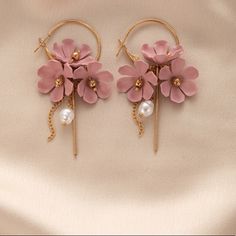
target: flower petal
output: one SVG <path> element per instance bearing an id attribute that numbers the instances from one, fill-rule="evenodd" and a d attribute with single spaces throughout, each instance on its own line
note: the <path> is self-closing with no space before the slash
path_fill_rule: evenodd
<path id="1" fill-rule="evenodd" d="M 38 81 L 38 88 L 39 92 L 43 93 L 47 93 L 51 91 L 54 88 L 55 84 L 54 80 L 48 79 L 42 79 Z"/>
<path id="2" fill-rule="evenodd" d="M 144 57 L 149 60 L 152 61 L 156 54 L 153 48 L 154 47 L 149 46 L 148 44 L 144 44 L 141 49 L 141 51 Z"/>
<path id="3" fill-rule="evenodd" d="M 111 87 L 110 85 L 106 83 L 101 82 L 99 83 L 98 84 L 97 89 L 97 93 L 98 97 L 104 99 L 108 98 L 111 94 L 112 90 L 111 91 Z"/>
<path id="4" fill-rule="evenodd" d="M 183 77 L 186 79 L 190 79 L 192 80 L 197 78 L 199 74 L 197 69 L 194 67 L 191 66 L 186 68 L 185 69 L 183 72 Z"/>
<path id="5" fill-rule="evenodd" d="M 184 93 L 184 94 L 188 96 L 192 96 L 196 94 L 198 89 L 197 90 L 197 86 L 194 81 L 190 80 L 186 80 L 185 78 L 180 86 L 180 87 Z"/>
<path id="6" fill-rule="evenodd" d="M 68 96 L 72 93 L 73 89 L 73 84 L 69 79 L 65 78 L 64 84 L 65 90 L 65 95 Z"/>
<path id="7" fill-rule="evenodd" d="M 151 86 L 149 82 L 145 82 L 143 88 L 143 97 L 145 100 L 149 100 L 152 96 L 154 92 L 154 90 L 152 86 Z"/>
<path id="8" fill-rule="evenodd" d="M 185 60 L 180 58 L 178 58 L 174 60 L 171 63 L 171 69 L 172 73 L 174 76 L 178 76 L 182 74 L 185 64 Z"/>
<path id="9" fill-rule="evenodd" d="M 91 51 L 91 47 L 90 49 L 89 45 L 85 44 L 81 44 L 79 47 L 80 53 L 80 59 L 82 59 L 88 56 L 89 54 L 90 56 Z"/>
<path id="10" fill-rule="evenodd" d="M 167 55 L 166 54 L 164 55 L 156 55 L 154 58 L 155 63 L 159 64 L 163 64 L 169 61 L 169 59 Z"/>
<path id="11" fill-rule="evenodd" d="M 62 66 L 60 62 L 55 60 L 51 60 L 46 64 L 39 68 L 38 72 L 38 76 L 39 76 L 44 79 L 53 79 L 55 80 L 59 75 L 63 75 L 63 70 Z"/>
<path id="12" fill-rule="evenodd" d="M 159 79 L 162 80 L 167 80 L 171 79 L 172 75 L 172 74 L 170 70 L 169 66 L 165 66 L 161 68 L 159 74 Z"/>
<path id="13" fill-rule="evenodd" d="M 98 97 L 95 91 L 87 86 L 85 86 L 85 88 L 83 96 L 83 100 L 88 103 L 91 104 L 96 103 L 96 102 L 98 99 Z"/>
<path id="14" fill-rule="evenodd" d="M 140 61 L 136 61 L 135 60 L 134 65 L 139 76 L 143 76 L 147 71 L 149 69 L 149 65 L 143 61 L 139 60 Z"/>
<path id="15" fill-rule="evenodd" d="M 88 73 L 86 69 L 84 67 L 81 67 L 77 68 L 74 72 L 74 77 L 73 75 L 74 79 L 86 79 L 88 77 Z"/>
<path id="16" fill-rule="evenodd" d="M 161 83 L 160 85 L 161 93 L 164 95 L 162 96 L 169 97 L 170 93 L 171 87 L 170 81 L 165 81 Z"/>
<path id="17" fill-rule="evenodd" d="M 73 71 L 69 64 L 67 62 L 64 66 L 64 77 L 67 78 L 73 78 Z"/>
<path id="18" fill-rule="evenodd" d="M 108 71 L 100 71 L 102 72 L 98 72 L 96 75 L 97 80 L 100 82 L 104 82 L 108 83 L 113 81 L 113 75 Z"/>
<path id="19" fill-rule="evenodd" d="M 129 76 L 133 77 L 137 77 L 139 76 L 137 72 L 134 67 L 133 67 L 129 65 L 125 65 L 121 67 L 120 67 L 118 71 L 119 71 L 120 74 Z"/>
<path id="20" fill-rule="evenodd" d="M 119 79 L 117 83 L 117 87 L 119 92 L 127 92 L 133 85 L 134 87 L 135 79 L 136 78 L 131 77 L 123 77 Z"/>
<path id="21" fill-rule="evenodd" d="M 60 61 L 66 62 L 66 58 L 62 48 L 62 45 L 57 44 L 59 43 L 54 43 L 52 53 L 58 60 L 62 60 Z"/>
<path id="22" fill-rule="evenodd" d="M 87 68 L 89 76 L 95 76 L 98 70 L 100 70 L 102 68 L 102 64 L 96 61 L 96 62 L 89 63 L 87 66 Z"/>
<path id="23" fill-rule="evenodd" d="M 143 78 L 147 81 L 151 83 L 152 85 L 156 86 L 157 84 L 157 80 L 158 80 L 156 75 L 151 71 L 149 71 L 149 72 L 143 75 Z"/>
<path id="24" fill-rule="evenodd" d="M 80 81 L 77 87 L 77 92 L 80 97 L 83 97 L 85 89 L 86 83 L 87 83 L 87 79 L 84 79 Z"/>
<path id="25" fill-rule="evenodd" d="M 74 40 L 70 39 L 65 39 L 61 42 L 63 43 L 62 46 L 63 51 L 65 56 L 67 59 L 71 59 L 71 57 L 76 48 L 76 46 Z"/>
<path id="26" fill-rule="evenodd" d="M 163 40 L 160 40 L 154 43 L 154 48 L 157 55 L 163 55 L 167 54 L 169 46 L 167 41 Z"/>
<path id="27" fill-rule="evenodd" d="M 61 87 L 54 88 L 50 94 L 50 98 L 52 102 L 58 102 L 62 100 L 64 96 L 64 86 L 59 86 Z"/>
<path id="28" fill-rule="evenodd" d="M 172 60 L 180 56 L 183 52 L 183 47 L 181 45 L 177 45 L 176 47 L 170 49 L 168 54 L 169 60 Z"/>
<path id="29" fill-rule="evenodd" d="M 134 87 L 130 89 L 127 94 L 128 99 L 132 102 L 137 102 L 141 101 L 142 97 L 142 89 L 136 90 L 136 88 Z"/>
<path id="30" fill-rule="evenodd" d="M 183 93 L 178 87 L 172 86 L 170 96 L 170 100 L 177 103 L 182 103 L 185 99 L 185 95 Z"/>

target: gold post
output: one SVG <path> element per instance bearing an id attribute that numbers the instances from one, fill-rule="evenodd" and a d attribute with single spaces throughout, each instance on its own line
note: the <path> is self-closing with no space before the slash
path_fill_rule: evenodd
<path id="1" fill-rule="evenodd" d="M 72 108 L 74 112 L 74 118 L 72 122 L 72 128 L 73 144 L 73 150 L 74 158 L 76 159 L 78 154 L 77 143 L 77 134 L 76 119 L 76 100 L 75 102 L 76 97 L 75 90 L 73 90 L 72 97 Z"/>
<path id="2" fill-rule="evenodd" d="M 152 125 L 154 125 L 153 142 L 153 149 L 156 154 L 158 150 L 158 134 L 159 118 L 158 120 L 159 116 L 159 88 L 157 85 L 154 98 L 154 113 L 153 120 L 154 124 Z"/>

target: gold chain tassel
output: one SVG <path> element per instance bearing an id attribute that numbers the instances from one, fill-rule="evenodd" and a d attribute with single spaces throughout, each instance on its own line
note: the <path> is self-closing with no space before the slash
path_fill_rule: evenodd
<path id="1" fill-rule="evenodd" d="M 52 141 L 55 137 L 56 136 L 56 132 L 53 124 L 53 117 L 55 112 L 60 105 L 61 105 L 62 101 L 54 103 L 53 104 L 48 114 L 48 127 L 49 125 L 50 135 L 48 137 L 48 142 Z"/>
<path id="2" fill-rule="evenodd" d="M 136 124 L 138 128 L 139 133 L 139 137 L 141 137 L 144 133 L 144 125 L 142 120 L 140 120 L 140 119 L 137 115 L 137 113 L 138 103 L 134 103 L 133 106 L 132 113 L 132 117 Z"/>

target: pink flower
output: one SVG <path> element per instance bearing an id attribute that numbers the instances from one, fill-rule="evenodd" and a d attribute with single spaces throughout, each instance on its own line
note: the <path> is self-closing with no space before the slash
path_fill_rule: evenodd
<path id="1" fill-rule="evenodd" d="M 54 43 L 53 48 L 53 53 L 52 53 L 55 58 L 56 59 L 64 63 L 67 63 L 76 68 L 82 65 L 86 65 L 89 63 L 95 61 L 93 60 L 95 59 L 90 56 L 91 52 L 91 50 L 89 46 L 85 44 L 81 44 L 78 48 L 75 43 L 72 39 L 64 39 L 60 45 L 58 43 Z"/>
<path id="2" fill-rule="evenodd" d="M 74 79 L 81 79 L 81 80 L 78 85 L 77 90 L 78 93 L 81 98 L 82 96 L 84 101 L 90 104 L 96 103 L 98 99 L 99 98 L 104 99 L 108 98 L 111 94 L 111 86 L 110 82 L 114 79 L 111 73 L 107 71 L 98 71 L 102 68 L 102 64 L 98 62 L 93 62 L 88 64 L 86 68 L 84 67 L 80 67 L 74 71 Z"/>
<path id="3" fill-rule="evenodd" d="M 128 99 L 132 102 L 138 102 L 142 100 L 142 98 L 146 100 L 149 100 L 152 96 L 154 92 L 153 86 L 157 86 L 157 78 L 155 74 L 151 71 L 149 71 L 149 65 L 146 63 L 142 61 L 135 61 L 134 63 L 134 67 L 127 65 L 123 66 L 119 68 L 119 73 L 123 75 L 125 75 L 125 77 L 120 78 L 117 84 L 118 90 L 121 92 L 127 93 L 127 95 Z"/>
<path id="4" fill-rule="evenodd" d="M 167 63 L 172 60 L 178 57 L 183 53 L 183 49 L 182 46 L 178 45 L 176 47 L 172 48 L 171 49 L 167 41 L 161 40 L 154 43 L 154 46 L 149 46 L 148 44 L 144 44 L 141 49 L 143 54 L 144 58 L 148 61 L 155 64 L 163 64 Z"/>
<path id="5" fill-rule="evenodd" d="M 197 87 L 195 83 L 195 80 L 198 76 L 198 70 L 192 66 L 184 68 L 185 66 L 185 60 L 178 58 L 171 62 L 171 66 L 166 66 L 162 67 L 159 73 L 159 79 L 165 81 L 160 84 L 160 86 L 162 94 L 166 97 L 170 96 L 170 100 L 174 102 L 179 103 L 183 102 L 185 100 L 185 96 L 191 96 L 195 95 L 197 91 Z"/>
<path id="6" fill-rule="evenodd" d="M 50 92 L 50 98 L 52 102 L 57 102 L 62 100 L 64 96 L 64 93 L 67 97 L 68 96 L 72 93 L 73 89 L 73 83 L 67 78 L 73 78 L 73 73 L 72 69 L 68 64 L 62 65 L 59 61 L 53 60 L 49 60 L 47 64 L 39 68 L 38 73 L 38 74 L 41 78 L 41 80 L 39 80 L 38 85 L 39 92 L 46 94 Z"/>

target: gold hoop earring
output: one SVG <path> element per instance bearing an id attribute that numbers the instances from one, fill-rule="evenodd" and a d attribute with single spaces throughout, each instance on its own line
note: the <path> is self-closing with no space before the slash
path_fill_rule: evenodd
<path id="1" fill-rule="evenodd" d="M 47 64 L 39 68 L 38 74 L 41 79 L 38 83 L 39 92 L 46 94 L 50 93 L 50 99 L 53 104 L 48 115 L 48 124 L 50 132 L 48 139 L 48 141 L 52 141 L 56 135 L 56 132 L 53 123 L 53 115 L 66 99 L 67 101 L 67 108 L 61 110 L 60 115 L 60 120 L 63 125 L 68 125 L 72 123 L 73 147 L 73 153 L 75 158 L 78 154 L 77 141 L 76 114 L 76 92 L 86 103 L 93 104 L 97 102 L 98 98 L 105 99 L 111 95 L 111 87 L 110 82 L 114 79 L 111 73 L 107 71 L 99 71 L 103 65 L 99 61 L 101 54 L 101 40 L 99 35 L 90 25 L 83 21 L 75 19 L 62 20 L 56 24 L 48 31 L 47 36 L 43 39 L 39 37 L 39 46 L 33 51 L 35 52 L 42 48 L 43 48 L 49 60 Z M 96 57 L 91 57 L 92 51 L 88 45 L 86 44 L 77 45 L 72 39 L 63 39 L 62 44 L 54 43 L 52 51 L 48 50 L 47 43 L 52 35 L 58 30 L 68 24 L 74 24 L 82 26 L 89 30 L 92 33 L 96 40 L 97 46 L 97 52 Z"/>
<path id="2" fill-rule="evenodd" d="M 185 100 L 185 96 L 193 96 L 197 91 L 197 86 L 189 79 L 194 79 L 198 77 L 198 71 L 193 67 L 184 68 L 185 62 L 180 56 L 182 55 L 183 51 L 179 38 L 174 28 L 167 22 L 163 20 L 155 18 L 148 18 L 137 22 L 132 26 L 130 27 L 122 40 L 118 39 L 119 47 L 116 55 L 117 57 L 123 48 L 127 56 L 134 65 L 133 67 L 126 65 L 119 68 L 119 73 L 124 76 L 118 80 L 117 85 L 119 92 L 127 93 L 128 100 L 133 104 L 132 116 L 139 130 L 139 136 L 142 136 L 144 132 L 144 118 L 153 115 L 154 129 L 153 144 L 155 154 L 158 149 L 158 125 L 159 103 L 159 87 L 160 85 L 161 94 L 166 97 L 170 97 L 170 100 L 176 103 L 181 103 Z M 127 40 L 130 34 L 140 26 L 147 24 L 148 23 L 156 23 L 165 27 L 174 38 L 176 45 L 175 47 L 170 47 L 167 41 L 161 40 L 155 42 L 153 46 L 144 43 L 140 52 L 143 54 L 144 60 L 129 51 L 126 45 Z M 175 68 L 180 71 L 177 74 L 174 72 Z"/>

